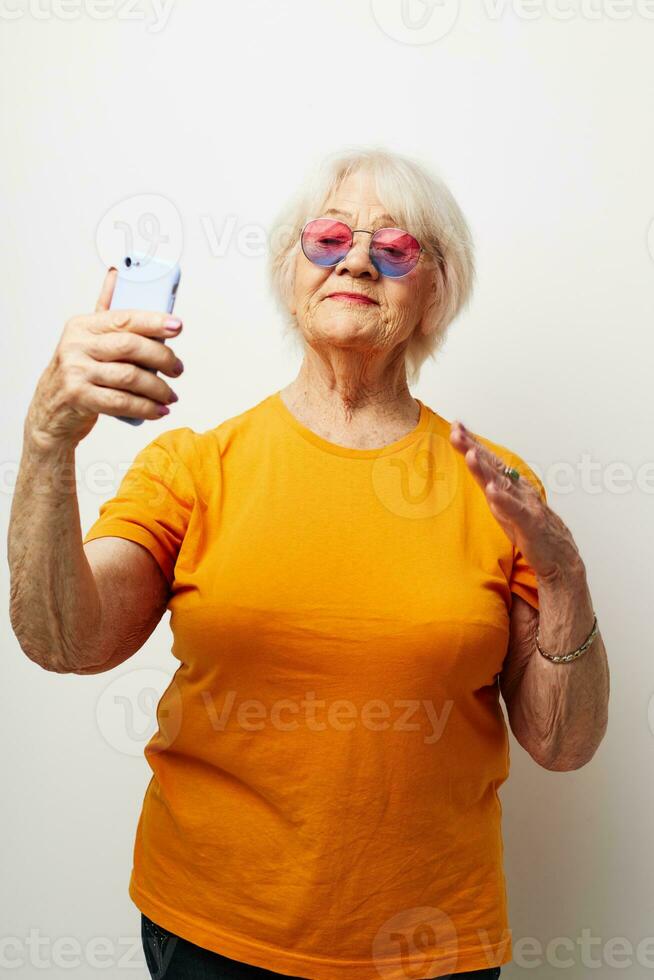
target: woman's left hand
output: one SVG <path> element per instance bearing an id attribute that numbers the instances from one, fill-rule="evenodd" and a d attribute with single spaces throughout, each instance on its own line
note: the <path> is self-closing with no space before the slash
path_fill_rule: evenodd
<path id="1" fill-rule="evenodd" d="M 560 518 L 543 500 L 538 491 L 529 480 L 522 476 L 516 482 L 504 473 L 505 462 L 493 453 L 469 432 L 461 422 L 456 421 L 451 425 L 450 440 L 455 449 L 463 454 L 468 468 L 485 494 L 490 510 L 511 541 L 521 552 L 541 582 L 555 581 L 573 570 L 582 568 L 583 564 L 571 532 Z"/>

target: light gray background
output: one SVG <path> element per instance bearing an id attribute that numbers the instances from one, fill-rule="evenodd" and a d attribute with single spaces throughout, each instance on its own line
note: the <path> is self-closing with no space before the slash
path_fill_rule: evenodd
<path id="1" fill-rule="evenodd" d="M 319 154 L 352 143 L 380 143 L 430 160 L 446 179 L 470 221 L 477 247 L 478 281 L 472 307 L 454 324 L 440 362 L 427 366 L 414 393 L 437 411 L 520 453 L 545 481 L 549 502 L 571 528 L 583 556 L 613 674 L 609 733 L 593 761 L 580 771 L 558 774 L 540 769 L 511 737 L 512 773 L 501 792 L 514 959 L 502 976 L 646 978 L 654 968 L 652 765 L 654 734 L 651 601 L 654 567 L 652 370 L 654 313 L 653 3 L 589 1 L 440 3 L 326 0 L 213 4 L 178 0 L 161 11 L 151 4 L 0 0 L 2 121 L 0 253 L 4 392 L 1 497 L 5 534 L 27 403 L 69 315 L 92 310 L 109 256 L 122 254 L 120 223 L 154 212 L 184 268 L 177 305 L 186 327 L 173 346 L 186 365 L 170 417 L 134 429 L 104 416 L 78 450 L 80 505 L 85 531 L 139 449 L 166 428 L 188 425 L 200 432 L 249 407 L 293 378 L 300 360 L 283 340 L 264 277 L 266 228 L 283 200 Z M 44 672 L 24 657 L 9 626 L 6 597 L 2 615 L 3 872 L 0 970 L 17 977 L 144 976 L 137 911 L 127 893 L 136 825 L 150 772 L 141 751 L 152 733 L 155 701 L 175 668 L 167 615 L 144 648 L 114 672 L 85 678 Z M 104 951 L 94 962 L 91 940 L 101 937 Z"/>

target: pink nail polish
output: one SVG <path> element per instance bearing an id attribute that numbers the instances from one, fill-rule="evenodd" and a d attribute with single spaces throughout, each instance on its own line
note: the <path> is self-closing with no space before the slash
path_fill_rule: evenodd
<path id="1" fill-rule="evenodd" d="M 162 416 L 168 414 L 169 414 L 170 410 L 167 406 L 161 405 L 157 407 L 157 410 L 158 414 Z"/>
<path id="2" fill-rule="evenodd" d="M 175 333 L 180 329 L 182 325 L 182 321 L 177 318 L 169 317 L 164 322 L 164 329 L 166 333 L 171 334 Z"/>

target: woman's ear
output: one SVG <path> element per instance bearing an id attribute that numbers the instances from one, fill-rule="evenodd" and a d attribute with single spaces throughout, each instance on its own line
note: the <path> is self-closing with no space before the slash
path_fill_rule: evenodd
<path id="1" fill-rule="evenodd" d="M 426 301 L 423 310 L 416 327 L 419 332 L 425 336 L 429 336 L 436 328 L 437 321 L 436 308 L 438 302 L 439 294 L 438 280 L 436 276 L 433 276 Z"/>
<path id="2" fill-rule="evenodd" d="M 295 299 L 295 271 L 294 269 L 292 281 L 288 287 L 287 285 L 287 304 L 290 314 L 295 317 L 297 312 L 297 305 Z M 297 263 L 297 256 L 296 261 Z"/>
<path id="3" fill-rule="evenodd" d="M 435 299 L 429 299 L 416 326 L 417 331 L 424 336 L 428 336 L 433 333 L 436 327 L 435 307 L 436 301 Z"/>

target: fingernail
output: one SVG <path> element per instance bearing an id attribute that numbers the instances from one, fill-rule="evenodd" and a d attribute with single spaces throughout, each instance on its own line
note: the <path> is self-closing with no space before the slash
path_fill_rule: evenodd
<path id="1" fill-rule="evenodd" d="M 167 333 L 173 333 L 180 329 L 182 325 L 182 321 L 177 318 L 169 317 L 164 322 L 164 328 Z"/>
<path id="2" fill-rule="evenodd" d="M 111 265 L 108 269 L 108 271 L 117 271 L 116 267 L 112 266 Z"/>
<path id="3" fill-rule="evenodd" d="M 183 363 L 178 357 L 173 366 L 174 371 L 177 376 L 182 373 L 184 369 Z"/>
<path id="4" fill-rule="evenodd" d="M 169 403 L 171 403 L 175 402 L 179 400 L 179 396 L 173 391 L 169 399 Z"/>
<path id="5" fill-rule="evenodd" d="M 163 405 L 161 405 L 157 407 L 157 411 L 159 415 L 163 416 L 164 415 L 169 414 L 170 410 L 167 406 Z"/>

